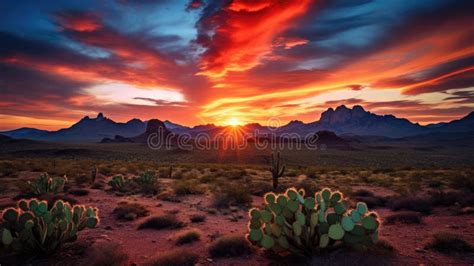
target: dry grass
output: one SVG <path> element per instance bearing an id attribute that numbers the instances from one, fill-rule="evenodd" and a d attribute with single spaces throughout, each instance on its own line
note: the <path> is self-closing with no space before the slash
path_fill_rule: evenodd
<path id="1" fill-rule="evenodd" d="M 196 264 L 199 258 L 197 254 L 184 250 L 171 250 L 173 251 L 168 251 L 160 254 L 150 259 L 148 262 L 144 263 L 144 265 L 149 266 L 192 266 Z"/>
<path id="2" fill-rule="evenodd" d="M 206 188 L 198 182 L 200 181 L 196 179 L 181 179 L 175 181 L 172 186 L 173 189 L 175 194 L 178 195 L 199 194 L 203 194 L 206 192 Z"/>
<path id="3" fill-rule="evenodd" d="M 185 231 L 178 234 L 176 236 L 175 244 L 179 246 L 197 241 L 199 241 L 201 236 L 201 234 L 199 231 L 195 230 L 188 230 L 190 231 Z"/>
<path id="4" fill-rule="evenodd" d="M 241 184 L 226 184 L 219 187 L 219 189 L 214 195 L 213 206 L 217 208 L 227 208 L 232 205 L 243 206 L 248 207 L 252 202 L 252 198 L 249 192 L 247 187 Z"/>
<path id="5" fill-rule="evenodd" d="M 227 235 L 229 236 L 224 236 L 218 239 L 209 246 L 209 254 L 213 257 L 236 257 L 246 255 L 251 253 L 251 249 L 248 242 L 244 236 L 238 235 Z"/>
<path id="6" fill-rule="evenodd" d="M 85 265 L 100 266 L 122 266 L 129 265 L 129 257 L 121 245 L 114 243 L 102 241 L 94 244 L 91 248 L 87 253 L 87 257 Z"/>
<path id="7" fill-rule="evenodd" d="M 119 202 L 118 206 L 113 210 L 113 213 L 117 219 L 122 220 L 131 221 L 136 219 L 140 217 L 143 217 L 148 216 L 149 212 L 144 206 L 138 203 L 123 202 Z"/>

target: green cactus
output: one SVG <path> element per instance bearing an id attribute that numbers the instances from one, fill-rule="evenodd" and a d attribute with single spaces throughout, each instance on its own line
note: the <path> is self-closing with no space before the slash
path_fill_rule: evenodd
<path id="1" fill-rule="evenodd" d="M 142 186 L 150 186 L 154 185 L 157 181 L 157 178 L 154 172 L 149 171 L 144 173 L 134 178 L 133 181 Z"/>
<path id="2" fill-rule="evenodd" d="M 63 191 L 64 187 L 67 182 L 67 178 L 66 176 L 60 177 L 54 177 L 52 178 L 46 173 L 33 180 L 34 181 L 28 181 L 28 184 L 32 192 L 36 195 L 40 195 L 48 193 L 52 193 L 55 194 Z"/>
<path id="3" fill-rule="evenodd" d="M 123 191 L 124 187 L 128 181 L 129 180 L 125 178 L 121 175 L 117 175 L 113 177 L 112 178 L 108 183 L 112 188 L 115 191 Z"/>
<path id="4" fill-rule="evenodd" d="M 285 169 L 285 165 L 280 166 L 280 152 L 277 152 L 276 159 L 274 153 L 272 153 L 271 162 L 271 166 L 270 170 L 272 175 L 273 187 L 273 189 L 277 189 L 278 185 L 278 181 L 281 176 L 283 176 Z"/>
<path id="5" fill-rule="evenodd" d="M 59 200 L 48 210 L 48 202 L 35 199 L 30 200 L 22 200 L 17 203 L 18 208 L 7 208 L 1 214 L 2 217 L 0 227 L 3 228 L 1 239 L 2 245 L 15 251 L 21 253 L 43 254 L 48 255 L 54 253 L 63 243 L 77 240 L 77 233 L 86 228 L 95 228 L 99 222 L 98 209 L 80 205 L 72 206 L 68 203 Z"/>
<path id="6" fill-rule="evenodd" d="M 249 221 L 247 238 L 253 244 L 260 247 L 273 250 L 277 252 L 286 251 L 299 255 L 311 255 L 333 246 L 341 244 L 358 249 L 363 249 L 376 243 L 378 236 L 379 221 L 376 213 L 369 212 L 365 203 L 358 202 L 355 209 L 348 209 L 349 204 L 341 192 L 326 188 L 318 192 L 314 196 L 304 197 L 304 191 L 291 188 L 284 193 L 277 195 L 273 193 L 267 193 L 264 197 L 265 201 L 263 209 L 252 208 L 249 212 L 250 221 Z"/>

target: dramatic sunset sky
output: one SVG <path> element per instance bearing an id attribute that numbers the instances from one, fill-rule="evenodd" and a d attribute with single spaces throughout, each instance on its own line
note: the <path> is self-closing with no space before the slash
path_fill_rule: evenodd
<path id="1" fill-rule="evenodd" d="M 173 0 L 107 1 L 18 1 L 2 0 L 0 6 L 0 130 L 27 127 L 54 129 L 65 127 L 87 115 L 92 116 L 100 112 L 117 121 L 126 121 L 132 118 L 169 120 L 185 125 L 259 122 L 263 124 L 271 117 L 278 117 L 283 123 L 295 119 L 307 122 L 319 119 L 320 113 L 329 107 L 361 105 L 368 110 L 380 114 L 391 114 L 424 124 L 459 118 L 474 110 L 474 1 L 466 0 L 413 1 L 391 0 L 365 1 L 279 0 L 269 1 L 246 0 L 224 1 Z"/>

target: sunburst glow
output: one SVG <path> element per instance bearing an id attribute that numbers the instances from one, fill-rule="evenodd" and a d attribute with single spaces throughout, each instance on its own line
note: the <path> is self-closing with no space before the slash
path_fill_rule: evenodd
<path id="1" fill-rule="evenodd" d="M 238 118 L 234 117 L 230 118 L 226 123 L 226 125 L 232 126 L 236 127 L 234 126 L 238 126 L 242 124 L 241 122 Z"/>

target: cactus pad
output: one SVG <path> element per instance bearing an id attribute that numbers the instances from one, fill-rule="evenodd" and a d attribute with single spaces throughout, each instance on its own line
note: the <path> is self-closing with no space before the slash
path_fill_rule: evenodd
<path id="1" fill-rule="evenodd" d="M 338 240 L 342 239 L 344 235 L 344 230 L 340 224 L 334 224 L 329 227 L 328 235 L 331 239 Z"/>

